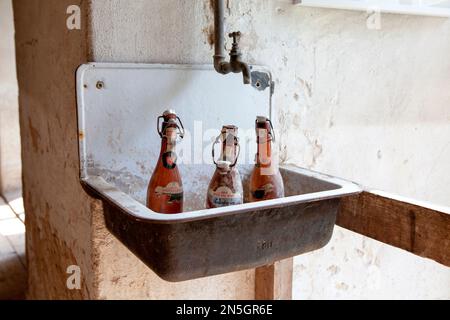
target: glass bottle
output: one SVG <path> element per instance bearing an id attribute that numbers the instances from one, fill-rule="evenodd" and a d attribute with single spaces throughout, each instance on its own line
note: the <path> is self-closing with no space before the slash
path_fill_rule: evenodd
<path id="1" fill-rule="evenodd" d="M 275 199 L 284 197 L 284 184 L 283 179 L 279 170 L 278 163 L 273 157 L 272 148 L 275 141 L 275 137 L 272 123 L 267 117 L 258 117 L 256 121 L 256 130 L 258 149 L 256 157 L 256 164 L 251 176 L 250 187 L 250 202 L 255 202 Z"/>
<path id="2" fill-rule="evenodd" d="M 239 156 L 240 150 L 238 136 L 238 128 L 234 126 L 224 126 L 220 135 L 213 146 L 213 158 L 217 168 L 208 188 L 206 207 L 209 209 L 235 205 L 243 204 L 243 188 L 241 176 L 236 166 Z M 215 160 L 215 153 L 214 149 L 215 145 L 221 142 L 222 144 L 222 148 L 221 155 L 218 161 Z"/>
<path id="3" fill-rule="evenodd" d="M 162 140 L 159 159 L 149 184 L 147 195 L 147 207 L 155 212 L 163 214 L 175 214 L 183 212 L 183 203 L 184 197 L 182 180 L 178 169 L 177 162 L 176 144 L 179 137 L 182 139 L 184 136 L 184 130 L 182 122 L 173 110 L 167 110 L 163 115 L 158 118 L 158 132 Z"/>

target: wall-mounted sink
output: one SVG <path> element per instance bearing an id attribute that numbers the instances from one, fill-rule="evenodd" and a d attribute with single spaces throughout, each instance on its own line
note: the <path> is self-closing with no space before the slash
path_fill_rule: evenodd
<path id="1" fill-rule="evenodd" d="M 81 182 L 93 195 L 104 201 L 106 226 L 125 245 L 162 278 L 168 281 L 181 281 L 258 267 L 321 248 L 327 244 L 332 235 L 341 198 L 361 192 L 359 186 L 346 181 L 295 167 L 283 166 L 281 171 L 285 181 L 286 197 L 281 199 L 210 210 L 204 210 L 207 187 L 214 170 L 213 165 L 202 163 L 196 164 L 196 155 L 187 158 L 186 164 L 180 164 L 184 185 L 187 212 L 175 215 L 161 215 L 148 210 L 144 204 L 147 185 L 158 156 L 160 139 L 156 132 L 156 116 L 167 106 L 175 108 L 184 121 L 188 133 L 201 132 L 200 149 L 209 143 L 202 133 L 209 128 L 216 134 L 224 123 L 236 123 L 244 133 L 252 132 L 256 115 L 271 115 L 272 86 L 268 83 L 257 87 L 243 86 L 240 75 L 222 77 L 209 67 L 117 64 L 91 64 L 80 67 L 77 80 L 80 141 Z M 253 68 L 259 79 L 271 82 L 270 74 L 262 68 Z M 241 174 L 247 181 L 253 165 L 247 164 L 240 167 Z M 241 156 L 241 163 L 250 163 L 252 151 L 248 148 Z M 252 140 L 244 141 L 251 145 Z"/>

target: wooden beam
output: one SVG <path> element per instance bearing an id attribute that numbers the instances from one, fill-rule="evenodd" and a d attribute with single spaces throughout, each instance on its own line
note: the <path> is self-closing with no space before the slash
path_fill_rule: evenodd
<path id="1" fill-rule="evenodd" d="M 255 276 L 255 296 L 256 300 L 292 300 L 293 269 L 293 258 L 281 261 L 280 261 L 268 266 L 263 267 L 256 269 Z"/>
<path id="2" fill-rule="evenodd" d="M 376 191 L 374 192 L 363 192 L 362 194 L 344 199 L 338 217 L 337 224 L 342 227 L 390 245 L 410 252 L 421 257 L 428 258 L 444 265 L 450 267 L 450 208 L 436 206 Z"/>

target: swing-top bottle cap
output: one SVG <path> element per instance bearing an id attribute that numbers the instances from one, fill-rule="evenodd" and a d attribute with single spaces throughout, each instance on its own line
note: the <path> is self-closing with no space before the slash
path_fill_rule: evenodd
<path id="1" fill-rule="evenodd" d="M 233 131 L 237 132 L 238 131 L 238 127 L 234 125 L 224 125 L 222 128 L 222 132 Z"/>
<path id="2" fill-rule="evenodd" d="M 267 117 L 263 116 L 258 116 L 256 121 L 258 122 L 256 123 L 262 124 L 266 123 L 269 119 Z"/>
<path id="3" fill-rule="evenodd" d="M 173 115 L 177 116 L 176 111 L 172 109 L 170 109 L 166 110 L 163 114 L 164 117 L 171 116 L 169 115 Z"/>

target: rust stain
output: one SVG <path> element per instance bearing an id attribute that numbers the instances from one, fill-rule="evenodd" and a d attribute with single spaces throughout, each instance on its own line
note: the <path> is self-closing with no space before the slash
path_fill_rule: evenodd
<path id="1" fill-rule="evenodd" d="M 32 144 L 34 152 L 38 152 L 39 142 L 41 137 L 40 136 L 39 131 L 35 128 L 33 127 L 31 119 L 29 117 L 29 127 L 31 139 Z"/>
<path id="2" fill-rule="evenodd" d="M 206 39 L 206 44 L 207 42 L 212 50 L 213 47 L 215 42 L 214 25 L 214 21 L 212 21 L 211 17 L 213 16 L 214 8 L 214 2 L 215 1 L 211 0 L 209 2 L 204 5 L 205 18 L 209 26 L 207 26 L 202 29 L 202 33 L 205 35 Z"/>
<path id="3" fill-rule="evenodd" d="M 210 27 L 204 27 L 202 31 L 204 35 L 205 35 L 207 40 L 206 41 L 210 46 L 211 50 L 213 47 L 215 42 L 214 27 L 212 26 L 208 26 Z"/>
<path id="4" fill-rule="evenodd" d="M 79 131 L 79 138 L 80 142 L 82 140 L 84 140 L 85 136 L 85 135 L 84 131 Z"/>

